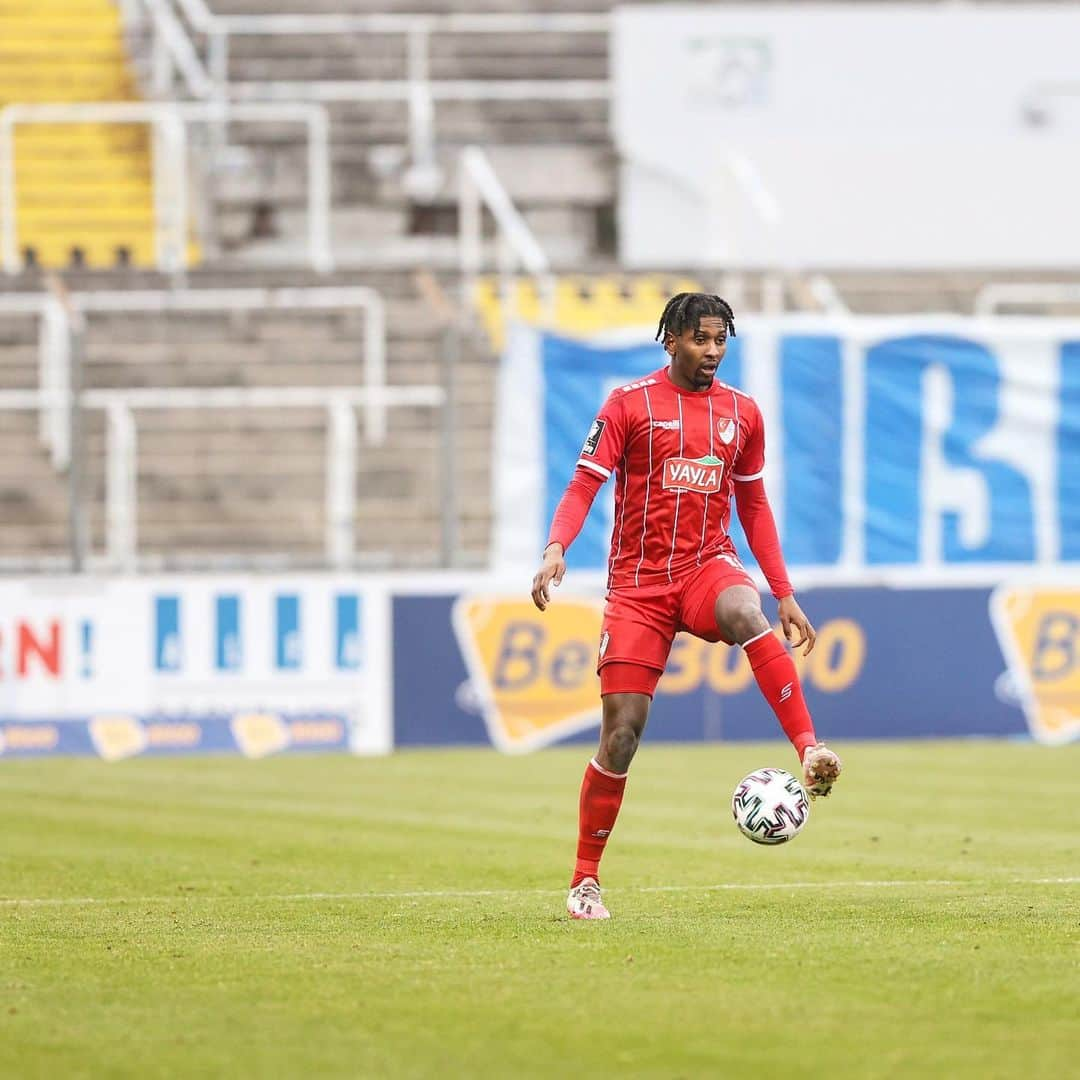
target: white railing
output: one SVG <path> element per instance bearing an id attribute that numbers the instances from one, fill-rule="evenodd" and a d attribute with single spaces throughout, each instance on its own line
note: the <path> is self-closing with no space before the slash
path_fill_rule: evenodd
<path id="1" fill-rule="evenodd" d="M 0 295 L 0 314 L 35 314 L 39 316 L 39 365 L 38 392 L 42 404 L 38 431 L 56 469 L 65 469 L 70 461 L 71 373 L 71 345 L 74 323 L 84 324 L 86 315 L 95 312 L 256 311 L 279 310 L 363 310 L 363 386 L 376 391 L 364 407 L 365 437 L 370 445 L 382 445 L 387 436 L 387 416 L 377 392 L 386 386 L 386 305 L 380 293 L 365 286 L 343 287 L 227 289 L 66 293 L 63 302 L 55 295 L 45 293 Z"/>
<path id="2" fill-rule="evenodd" d="M 385 387 L 387 372 L 387 336 L 385 302 L 379 292 L 366 286 L 343 286 L 339 287 L 213 289 L 122 292 L 91 292 L 70 294 L 72 305 L 80 312 L 175 312 L 299 310 L 359 310 L 364 312 L 363 339 L 363 386 L 377 391 Z M 365 408 L 365 437 L 368 444 L 379 445 L 385 442 L 387 431 L 386 412 L 375 395 Z"/>
<path id="3" fill-rule="evenodd" d="M 156 251 L 157 268 L 170 273 L 186 267 L 189 236 L 189 221 L 187 125 L 194 123 L 222 124 L 231 121 L 302 124 L 306 128 L 308 167 L 307 246 L 310 265 L 319 272 L 333 269 L 330 235 L 330 194 L 329 125 L 325 109 L 317 104 L 232 104 L 205 102 L 156 103 L 128 102 L 61 105 L 12 105 L 0 110 L 0 233 L 3 239 L 3 267 L 9 273 L 18 271 L 22 264 L 18 244 L 16 211 L 15 126 L 22 124 L 72 124 L 81 123 L 146 124 L 152 128 Z"/>
<path id="4" fill-rule="evenodd" d="M 974 303 L 974 315 L 995 315 L 999 308 L 1005 305 L 1018 307 L 1063 304 L 1080 304 L 1080 283 L 1044 283 L 1031 282 L 1027 283 L 991 283 L 980 288 L 976 295 Z"/>
<path id="5" fill-rule="evenodd" d="M 755 162 L 743 152 L 732 149 L 725 152 L 721 159 L 721 165 L 731 179 L 735 192 L 761 225 L 770 249 L 770 254 L 773 258 L 777 249 L 777 239 L 783 219 L 783 213 L 779 202 L 764 180 Z M 763 312 L 775 314 L 785 311 L 785 294 L 783 276 L 776 273 L 767 273 L 762 277 L 760 306 Z M 733 199 L 732 206 L 738 205 Z"/>
<path id="6" fill-rule="evenodd" d="M 498 178 L 486 154 L 479 147 L 469 147 L 462 151 L 459 161 L 459 264 L 462 276 L 463 305 L 467 311 L 472 307 L 477 276 L 483 269 L 483 206 L 488 207 L 496 224 L 496 261 L 500 284 L 500 293 L 504 312 L 512 312 L 514 289 L 514 273 L 519 267 L 535 278 L 541 299 L 543 319 L 550 321 L 554 313 L 555 281 L 548 258 Z"/>
<path id="7" fill-rule="evenodd" d="M 193 98 L 208 99 L 218 96 L 216 82 L 203 64 L 199 55 L 168 0 L 121 0 L 121 7 L 126 26 L 135 26 L 144 10 L 153 24 L 152 63 L 152 88 L 158 99 L 169 96 L 172 88 L 174 70 L 179 72 Z M 211 42 L 220 42 L 220 37 L 214 37 Z M 210 50 L 213 56 L 219 44 Z"/>
<path id="8" fill-rule="evenodd" d="M 325 531 L 324 549 L 327 562 L 337 568 L 349 568 L 355 555 L 356 473 L 355 408 L 441 407 L 446 397 L 441 386 L 325 388 L 321 387 L 86 390 L 80 398 L 83 408 L 105 411 L 107 421 L 106 504 L 106 566 L 122 572 L 134 571 L 138 567 L 137 504 L 137 446 L 136 411 L 170 409 L 259 409 L 324 408 L 327 412 Z M 39 391 L 0 391 L 0 410 L 47 410 L 55 405 L 53 395 Z"/>
<path id="9" fill-rule="evenodd" d="M 38 429 L 41 443 L 49 449 L 51 465 L 58 470 L 66 468 L 70 460 L 71 356 L 72 324 L 70 312 L 56 295 L 49 293 L 14 293 L 0 296 L 0 315 L 34 315 L 38 317 L 38 390 L 49 402 L 40 412 Z"/>
<path id="10" fill-rule="evenodd" d="M 817 302 L 825 313 L 833 316 L 844 317 L 851 315 L 851 311 L 837 288 L 830 278 L 822 273 L 815 273 L 810 276 L 807 282 L 809 293 Z"/>
<path id="11" fill-rule="evenodd" d="M 441 177 L 435 164 L 435 101 L 609 100 L 611 83 L 605 79 L 534 79 L 432 80 L 430 73 L 430 46 L 432 35 L 467 34 L 608 33 L 612 24 L 609 13 L 557 14 L 368 14 L 362 15 L 304 14 L 219 16 L 211 12 L 202 0 L 122 0 L 128 21 L 143 7 L 149 15 L 154 28 L 154 83 L 160 92 L 172 84 L 171 64 L 179 72 L 193 97 L 250 101 L 376 102 L 401 101 L 408 105 L 411 166 L 405 180 L 419 199 L 437 190 Z M 400 36 L 404 41 L 405 79 L 230 81 L 228 74 L 230 39 L 240 36 L 334 36 L 349 34 Z M 202 64 L 179 19 L 172 14 L 173 3 L 192 31 L 207 38 L 207 62 Z"/>
<path id="12" fill-rule="evenodd" d="M 320 93 L 319 87 L 337 87 L 333 100 L 354 100 L 348 87 L 356 87 L 357 101 L 378 88 L 395 89 L 400 97 L 407 98 L 407 84 L 430 82 L 430 40 L 435 35 L 470 34 L 608 34 L 612 22 L 608 13 L 568 13 L 354 14 L 214 15 L 201 0 L 173 0 L 195 32 L 208 36 L 208 64 L 186 65 L 185 80 L 194 96 L 209 96 L 208 80 L 217 93 L 237 92 L 258 97 L 262 89 L 276 95 L 273 87 L 295 85 L 304 99 Z M 241 36 L 338 36 L 350 34 L 397 36 L 405 40 L 406 80 L 309 81 L 291 84 L 271 80 L 228 85 L 229 38 Z M 493 97 L 514 93 L 514 86 L 532 85 L 529 97 L 608 96 L 607 80 L 540 80 L 438 80 L 436 97 L 483 96 L 482 87 L 491 87 Z M 170 9 L 169 0 L 125 0 L 129 14 L 141 3 L 148 9 L 157 32 L 172 37 L 185 31 L 170 11 L 167 19 L 155 13 L 157 9 Z M 179 66 L 179 56 L 189 57 L 194 51 L 189 39 L 186 47 L 174 41 L 166 49 Z M 572 91 L 560 89 L 570 84 Z"/>

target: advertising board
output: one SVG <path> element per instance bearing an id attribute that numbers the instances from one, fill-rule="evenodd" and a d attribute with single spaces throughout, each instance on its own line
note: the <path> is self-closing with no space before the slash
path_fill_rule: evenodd
<path id="1" fill-rule="evenodd" d="M 1020 584 L 989 588 L 819 588 L 800 591 L 800 601 L 818 629 L 818 643 L 811 656 L 794 658 L 819 732 L 831 740 L 874 738 L 1028 736 L 1052 746 L 1080 738 L 1080 587 Z M 491 745 L 512 753 L 571 740 L 594 742 L 600 719 L 599 681 L 595 672 L 603 600 L 599 593 L 578 592 L 569 578 L 545 614 L 533 608 L 526 587 L 494 589 L 481 576 L 450 591 L 405 592 L 393 600 L 395 740 L 397 745 Z M 743 650 L 705 643 L 684 633 L 677 638 L 654 700 L 647 738 L 674 741 L 741 740 L 780 737 L 778 725 L 758 692 Z M 417 656 L 423 656 L 423 678 L 416 678 Z"/>
<path id="2" fill-rule="evenodd" d="M 111 758 L 158 753 L 238 751 L 252 757 L 288 750 L 350 749 L 365 754 L 390 750 L 391 729 L 387 694 L 388 632 L 386 595 L 351 577 L 209 575 L 126 578 L 46 578 L 0 582 L 0 754 L 85 753 Z"/>

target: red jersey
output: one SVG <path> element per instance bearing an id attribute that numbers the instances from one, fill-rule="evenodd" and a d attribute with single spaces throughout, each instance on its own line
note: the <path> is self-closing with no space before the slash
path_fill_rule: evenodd
<path id="1" fill-rule="evenodd" d="M 666 583 L 721 554 L 736 555 L 728 531 L 734 482 L 760 479 L 764 466 L 764 434 L 761 414 L 752 397 L 717 380 L 705 391 L 689 391 L 673 384 L 666 367 L 611 392 L 592 425 L 577 465 L 605 479 L 616 473 L 614 524 L 609 561 L 609 588 Z"/>

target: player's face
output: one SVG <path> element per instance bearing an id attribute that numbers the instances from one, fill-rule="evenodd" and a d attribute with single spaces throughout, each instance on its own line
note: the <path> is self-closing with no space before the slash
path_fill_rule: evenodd
<path id="1" fill-rule="evenodd" d="M 711 386 L 718 367 L 725 355 L 727 340 L 727 329 L 723 319 L 715 316 L 702 316 L 697 328 L 687 327 L 679 336 L 668 334 L 665 344 L 668 353 L 671 357 L 671 373 L 673 381 L 687 389 L 706 390 Z"/>

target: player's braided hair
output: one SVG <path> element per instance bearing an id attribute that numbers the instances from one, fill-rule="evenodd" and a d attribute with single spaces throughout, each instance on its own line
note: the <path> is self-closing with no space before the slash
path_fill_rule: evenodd
<path id="1" fill-rule="evenodd" d="M 668 332 L 677 337 L 690 325 L 696 330 L 702 317 L 714 316 L 722 318 L 730 336 L 736 336 L 732 307 L 725 300 L 716 295 L 700 293 L 678 293 L 667 302 L 659 321 L 656 340 L 662 341 Z"/>

